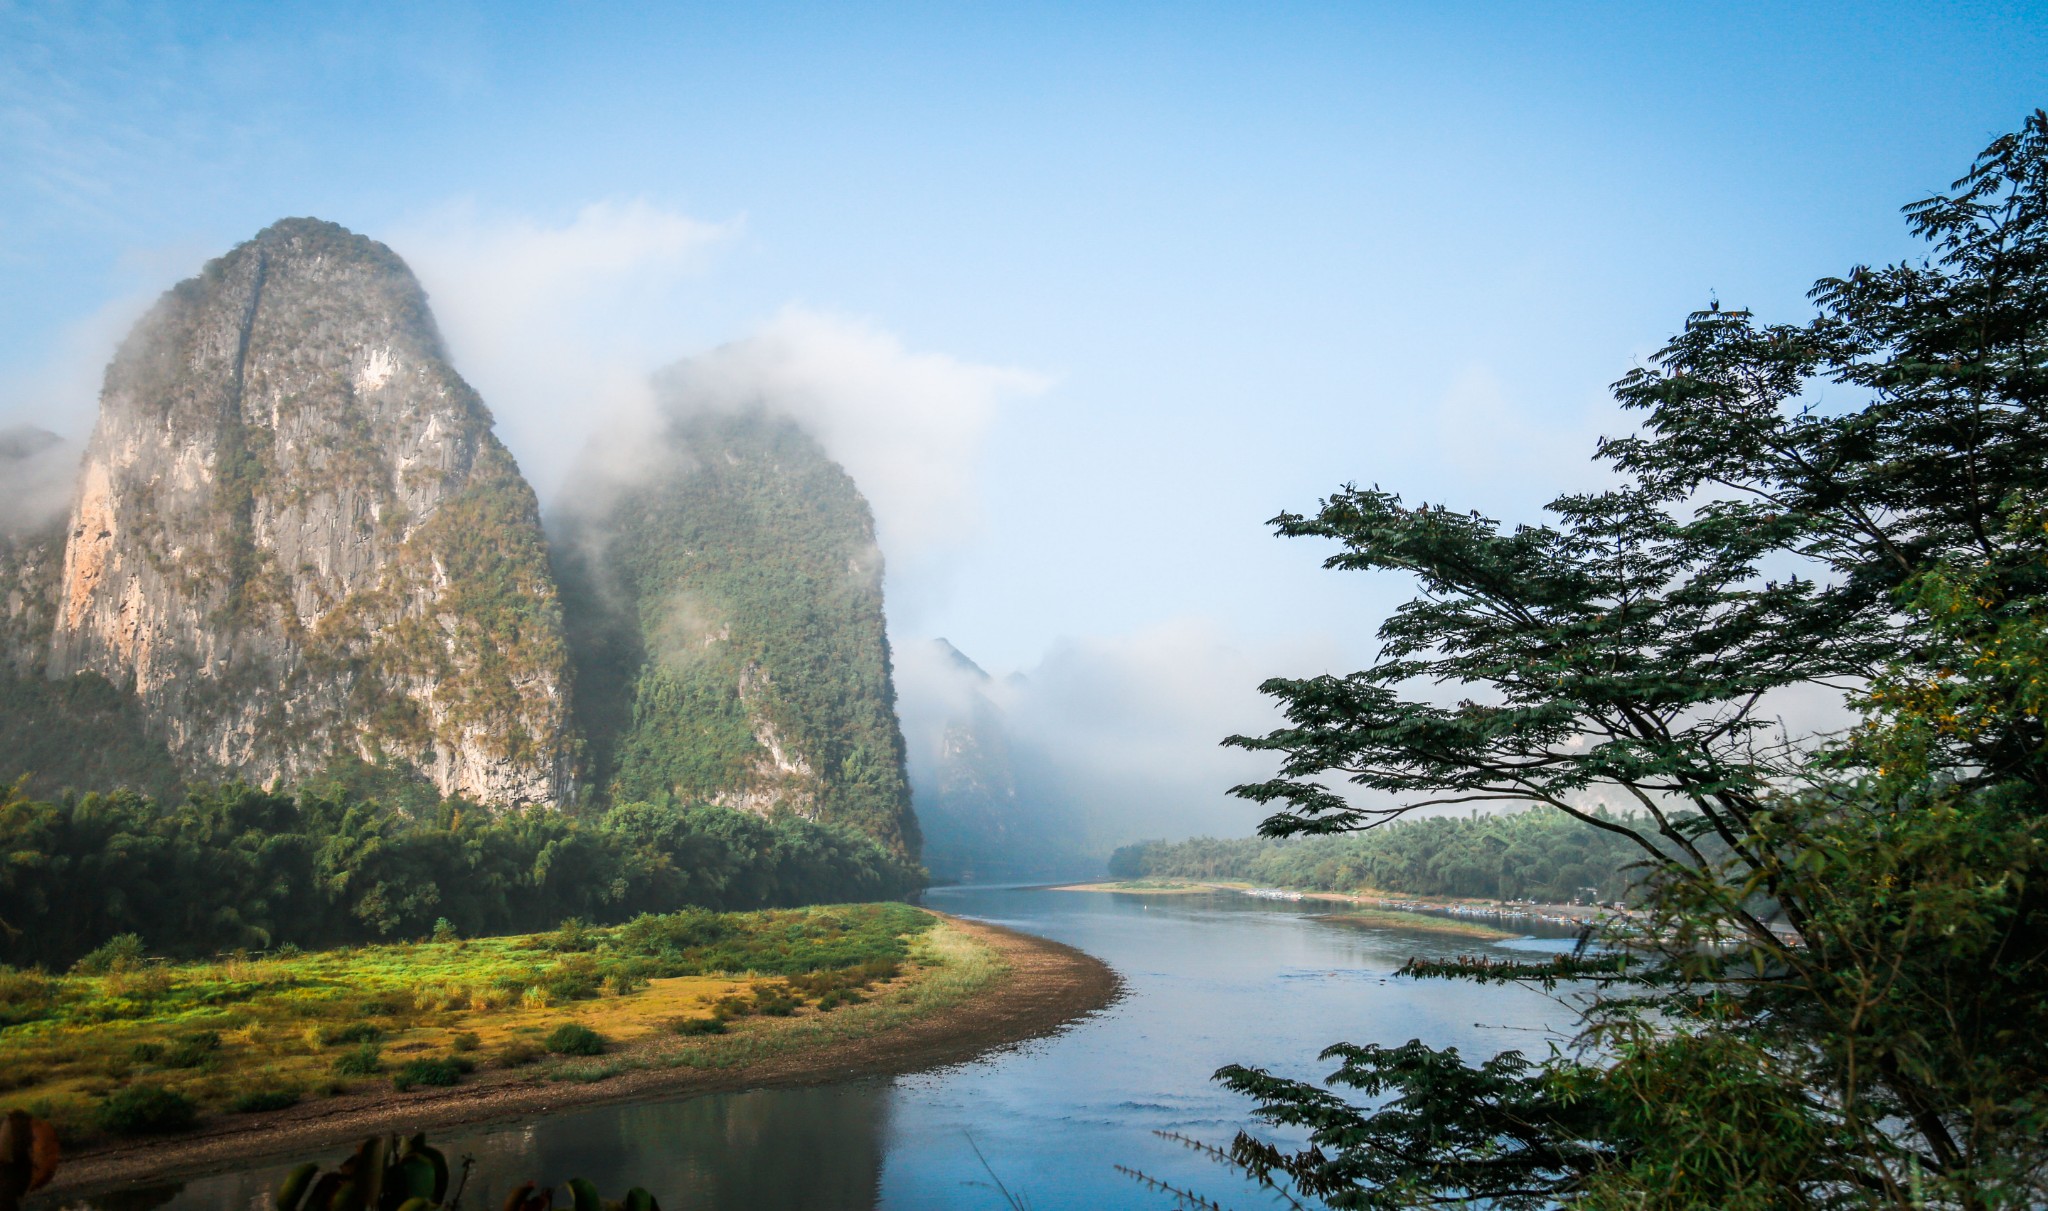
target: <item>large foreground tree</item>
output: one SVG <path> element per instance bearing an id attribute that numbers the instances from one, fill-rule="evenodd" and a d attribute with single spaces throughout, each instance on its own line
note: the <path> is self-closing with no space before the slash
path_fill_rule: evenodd
<path id="1" fill-rule="evenodd" d="M 1268 681 L 1288 726 L 1228 743 L 1280 756 L 1279 776 L 1236 791 L 1275 810 L 1261 830 L 1271 836 L 1362 830 L 1428 803 L 1532 803 L 1623 834 L 1639 850 L 1643 911 L 1608 948 L 1543 964 L 1410 964 L 1409 974 L 1572 987 L 1587 1011 L 1576 1045 L 1536 1061 L 1511 1053 L 1479 1064 L 1422 1046 L 1337 1045 L 1331 1086 L 1359 1090 L 1368 1102 L 1240 1066 L 1218 1074 L 1269 1121 L 1306 1130 L 1310 1145 L 1285 1149 L 1242 1134 L 1228 1154 L 1256 1177 L 1334 1206 L 1665 1207 L 2038 1206 L 2048 1199 L 2048 521 L 2048 114 L 1985 149 L 1951 191 L 1905 208 L 1927 257 L 1819 281 L 1806 322 L 1766 324 L 1746 312 L 1709 308 L 1615 390 L 1639 431 L 1599 446 L 1620 486 L 1553 502 L 1549 524 L 1516 527 L 1351 486 L 1278 532 L 1336 541 L 1328 567 L 1412 575 L 1420 593 L 1384 623 L 1382 660 L 1353 675 Z M 1802 736 L 1779 721 L 1815 687 L 1847 699 L 1864 722 L 1834 735 Z M 1632 807 L 1641 828 L 1596 807 Z"/>

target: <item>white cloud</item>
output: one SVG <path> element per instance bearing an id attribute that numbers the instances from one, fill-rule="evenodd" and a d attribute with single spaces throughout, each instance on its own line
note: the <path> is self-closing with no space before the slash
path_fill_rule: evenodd
<path id="1" fill-rule="evenodd" d="M 701 275 L 711 250 L 737 236 L 742 221 L 707 222 L 643 201 L 597 203 L 584 207 L 569 223 L 551 226 L 520 217 L 486 218 L 467 205 L 452 205 L 395 231 L 386 241 L 404 256 L 424 285 L 457 369 L 477 388 L 498 419 L 501 435 L 544 496 L 562 479 L 589 433 L 607 418 L 648 406 L 648 374 L 688 340 L 677 318 L 683 291 Z"/>
<path id="2" fill-rule="evenodd" d="M 65 328 L 36 365 L 0 383 L 0 428 L 26 424 L 54 431 L 70 439 L 82 440 L 95 424 L 99 394 L 106 369 L 120 342 L 159 294 L 156 288 L 128 290 Z"/>
<path id="3" fill-rule="evenodd" d="M 943 354 L 909 351 L 896 336 L 865 322 L 792 306 L 751 336 L 681 362 L 659 376 L 657 392 L 670 408 L 736 410 L 760 405 L 798 421 L 850 473 L 874 509 L 882 548 L 892 559 L 959 542 L 974 532 L 979 506 L 975 480 L 984 438 L 1004 400 L 1044 390 L 1046 378 L 1023 370 L 968 363 Z"/>

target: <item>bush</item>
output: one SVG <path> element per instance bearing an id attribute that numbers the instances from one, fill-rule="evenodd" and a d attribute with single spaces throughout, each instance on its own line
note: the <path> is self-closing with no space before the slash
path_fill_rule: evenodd
<path id="1" fill-rule="evenodd" d="M 564 959 L 544 973 L 539 986 L 556 1002 L 592 998 L 598 994 L 603 978 L 595 960 L 586 955 L 577 954 Z"/>
<path id="2" fill-rule="evenodd" d="M 496 1061 L 499 1066 L 507 1068 L 521 1067 L 533 1063 L 542 1054 L 539 1048 L 528 1042 L 517 1041 L 507 1044 L 497 1053 Z"/>
<path id="3" fill-rule="evenodd" d="M 545 1046 L 549 1052 L 562 1055 L 591 1056 L 602 1054 L 605 1049 L 604 1039 L 597 1032 L 586 1026 L 576 1023 L 565 1023 L 557 1028 L 546 1037 Z"/>
<path id="4" fill-rule="evenodd" d="M 381 1049 L 376 1043 L 366 1042 L 355 1049 L 344 1054 L 337 1059 L 334 1065 L 335 1073 L 344 1076 L 373 1076 L 382 1070 Z"/>
<path id="5" fill-rule="evenodd" d="M 459 940 L 460 935 L 450 921 L 446 917 L 437 918 L 430 938 L 437 943 L 451 943 Z"/>
<path id="6" fill-rule="evenodd" d="M 0 1006 L 11 1007 L 39 1005 L 49 1000 L 54 990 L 53 982 L 39 970 L 19 970 L 0 964 Z"/>
<path id="7" fill-rule="evenodd" d="M 682 1019 L 678 1020 L 671 1025 L 675 1033 L 685 1036 L 692 1036 L 724 1034 L 729 1030 L 725 1019 L 715 1014 L 710 1017 Z"/>
<path id="8" fill-rule="evenodd" d="M 126 933 L 114 937 L 79 959 L 72 968 L 74 973 L 84 975 L 104 975 L 127 970 L 141 965 L 146 956 L 142 939 L 135 933 Z"/>
<path id="9" fill-rule="evenodd" d="M 456 1086 L 460 1077 L 472 1068 L 466 1061 L 453 1058 L 411 1060 L 402 1065 L 392 1077 L 393 1086 L 397 1091 L 404 1092 L 418 1086 L 433 1087 Z"/>
<path id="10" fill-rule="evenodd" d="M 344 1043 L 372 1044 L 381 1042 L 385 1036 L 384 1031 L 373 1023 L 355 1022 L 337 1026 L 320 1028 L 316 1035 L 322 1047 Z"/>
<path id="11" fill-rule="evenodd" d="M 465 1032 L 456 1033 L 451 1040 L 451 1047 L 455 1052 L 462 1053 L 476 1050 L 480 1045 L 480 1036 L 473 1032 Z"/>
<path id="12" fill-rule="evenodd" d="M 195 1104 L 184 1095 L 159 1085 L 146 1083 L 128 1086 L 108 1096 L 96 1110 L 96 1122 L 99 1127 L 110 1134 L 124 1136 L 167 1133 L 184 1130 L 192 1125 L 198 1115 Z"/>
<path id="13" fill-rule="evenodd" d="M 300 1092 L 290 1089 L 252 1090 L 233 1099 L 228 1108 L 235 1113 L 255 1113 L 285 1109 L 300 1102 Z"/>
<path id="14" fill-rule="evenodd" d="M 163 1067 L 183 1069 L 207 1067 L 214 1063 L 221 1044 L 221 1037 L 217 1032 L 207 1031 L 191 1035 L 179 1040 L 162 1052 L 158 1061 Z"/>

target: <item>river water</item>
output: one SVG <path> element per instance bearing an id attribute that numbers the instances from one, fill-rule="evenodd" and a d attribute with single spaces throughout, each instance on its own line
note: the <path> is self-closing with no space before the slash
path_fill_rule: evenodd
<path id="1" fill-rule="evenodd" d="M 927 901 L 942 911 L 999 923 L 1071 944 L 1106 961 L 1124 977 L 1128 993 L 1118 1004 L 1063 1031 L 962 1065 L 903 1077 L 595 1108 L 437 1137 L 450 1156 L 474 1155 L 479 1162 L 465 1206 L 500 1206 L 509 1179 L 589 1176 L 609 1194 L 644 1185 L 671 1211 L 844 1211 L 848 1209 L 1169 1207 L 1173 1203 L 1116 1171 L 1126 1165 L 1240 1208 L 1273 1205 L 1227 1170 L 1153 1133 L 1165 1131 L 1223 1144 L 1248 1123 L 1247 1104 L 1207 1079 L 1222 1064 L 1247 1061 L 1301 1079 L 1327 1074 L 1316 1052 L 1335 1041 L 1453 1045 L 1470 1059 L 1514 1048 L 1539 1056 L 1573 1015 L 1552 998 L 1529 990 L 1393 978 L 1392 973 L 1410 955 L 1510 954 L 1569 948 L 1569 939 L 1530 938 L 1498 943 L 1332 922 L 1328 903 L 1269 901 L 1234 894 L 1150 896 L 983 887 L 936 889 Z M 268 1207 L 279 1165 L 95 1199 L 103 1207 Z"/>

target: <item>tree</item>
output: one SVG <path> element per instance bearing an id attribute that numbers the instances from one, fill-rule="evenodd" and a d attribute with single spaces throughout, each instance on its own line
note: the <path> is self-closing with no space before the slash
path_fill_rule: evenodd
<path id="1" fill-rule="evenodd" d="M 1553 502 L 1550 524 L 1515 527 L 1350 486 L 1276 530 L 1339 543 L 1326 567 L 1412 574 L 1421 592 L 1383 624 L 1381 661 L 1353 675 L 1266 682 L 1288 725 L 1226 743 L 1280 757 L 1279 776 L 1235 791 L 1276 809 L 1260 830 L 1271 837 L 1364 830 L 1428 803 L 1534 802 L 1620 836 L 1634 846 L 1647 912 L 1616 949 L 1540 964 L 1409 964 L 1409 975 L 1562 983 L 1592 991 L 1577 1046 L 1536 1063 L 1513 1053 L 1473 1066 L 1449 1050 L 1338 1045 L 1332 1083 L 1384 1099 L 1372 1108 L 1244 1066 L 1218 1073 L 1269 1121 L 1305 1127 L 1313 1143 L 1292 1152 L 1240 1134 L 1228 1156 L 1257 1177 L 1348 1208 L 1479 1202 L 1505 1207 L 2025 1206 L 2048 1196 L 2048 735 L 2040 718 L 2048 672 L 2048 113 L 1986 148 L 1952 190 L 1904 209 L 1928 256 L 1817 283 L 1806 323 L 1769 324 L 1713 305 L 1614 389 L 1641 429 L 1599 445 L 1620 486 Z M 1779 730 L 1774 698 L 1813 685 L 1845 693 L 1865 722 L 1845 736 L 1800 737 Z M 1425 683 L 1463 687 L 1470 698 L 1446 708 L 1416 695 Z"/>

